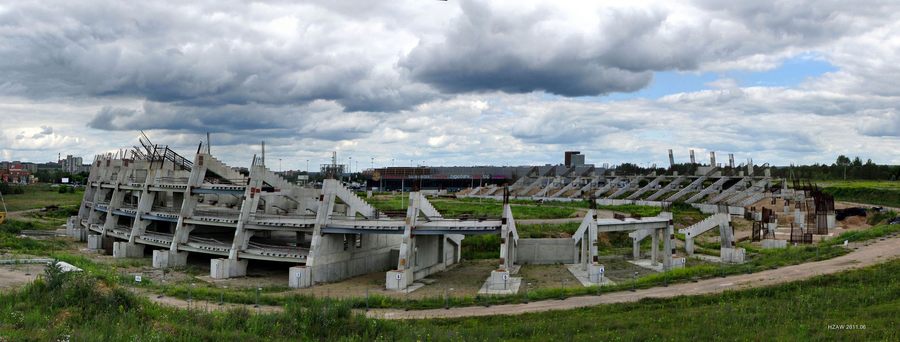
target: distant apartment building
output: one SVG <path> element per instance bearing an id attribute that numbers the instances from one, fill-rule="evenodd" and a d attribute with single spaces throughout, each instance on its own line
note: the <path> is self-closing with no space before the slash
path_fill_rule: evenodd
<path id="1" fill-rule="evenodd" d="M 61 168 L 62 171 L 70 173 L 74 173 L 85 172 L 89 171 L 89 165 L 83 165 L 83 157 L 76 157 L 71 155 L 67 155 L 65 159 L 60 160 Z"/>

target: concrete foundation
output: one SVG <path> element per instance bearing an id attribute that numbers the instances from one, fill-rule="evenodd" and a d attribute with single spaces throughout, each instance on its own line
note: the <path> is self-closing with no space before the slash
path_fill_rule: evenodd
<path id="1" fill-rule="evenodd" d="M 494 270 L 479 291 L 478 294 L 490 294 L 494 295 L 499 294 L 513 294 L 517 293 L 519 288 L 521 285 L 521 278 L 511 276 L 509 271 L 505 270 Z"/>
<path id="2" fill-rule="evenodd" d="M 386 273 L 386 282 L 385 282 L 387 290 L 394 290 L 396 291 L 403 290 L 407 287 L 407 283 L 412 275 L 412 272 L 408 270 L 403 271 L 399 270 L 392 270 L 387 272 Z"/>
<path id="3" fill-rule="evenodd" d="M 210 275 L 212 279 L 223 279 L 246 276 L 246 273 L 248 262 L 247 260 L 219 259 L 211 259 Z"/>
<path id="4" fill-rule="evenodd" d="M 593 264 L 588 265 L 588 277 L 590 282 L 596 284 L 601 283 L 604 275 L 605 270 L 604 265 L 599 264 L 595 263 L 591 263 Z"/>
<path id="5" fill-rule="evenodd" d="M 581 268 L 582 264 L 569 264 L 565 266 L 575 278 L 580 282 L 582 286 L 586 287 L 595 286 L 602 286 L 615 285 L 615 283 L 608 278 L 600 274 L 601 277 L 596 278 L 595 280 L 599 279 L 599 283 L 591 280 L 589 273 Z"/>
<path id="6" fill-rule="evenodd" d="M 786 240 L 765 239 L 761 241 L 762 245 L 762 248 L 767 249 L 771 249 L 786 248 L 787 246 L 787 240 Z"/>
<path id="7" fill-rule="evenodd" d="M 289 269 L 289 287 L 294 288 L 306 288 L 312 286 L 311 269 L 305 266 L 296 266 Z"/>
<path id="8" fill-rule="evenodd" d="M 145 245 L 130 244 L 127 242 L 113 242 L 113 258 L 139 258 L 143 257 Z"/>
<path id="9" fill-rule="evenodd" d="M 97 250 L 103 249 L 102 239 L 102 235 L 93 235 L 89 234 L 87 237 L 87 247 L 88 249 Z"/>
<path id="10" fill-rule="evenodd" d="M 174 253 L 168 250 L 154 250 L 152 258 L 152 265 L 154 268 L 158 268 L 181 267 L 186 265 L 188 253 L 186 252 L 176 252 Z"/>
<path id="11" fill-rule="evenodd" d="M 745 263 L 745 250 L 742 248 L 721 248 L 720 253 L 721 261 L 724 263 Z"/>

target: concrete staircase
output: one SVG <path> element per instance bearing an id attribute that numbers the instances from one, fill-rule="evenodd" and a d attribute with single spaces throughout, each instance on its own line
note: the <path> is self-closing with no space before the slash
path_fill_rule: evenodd
<path id="1" fill-rule="evenodd" d="M 727 223 L 731 221 L 731 215 L 724 213 L 717 213 L 689 227 L 677 230 L 679 233 L 684 234 L 692 238 L 697 236 L 723 224 Z"/>
<path id="2" fill-rule="evenodd" d="M 744 199 L 740 202 L 740 206 L 746 207 L 752 205 L 761 200 L 765 198 L 765 193 L 760 192 L 756 193 L 755 193 L 748 197 Z"/>
<path id="3" fill-rule="evenodd" d="M 604 197 L 602 196 L 611 189 L 618 183 L 623 179 L 620 177 L 616 177 L 611 181 L 607 182 L 604 186 L 595 191 L 594 196 L 598 198 Z"/>
<path id="4" fill-rule="evenodd" d="M 713 204 L 718 203 L 736 194 L 740 191 L 745 190 L 744 184 L 750 179 L 748 177 L 744 177 L 727 189 L 716 195 L 711 198 L 707 203 Z"/>
<path id="5" fill-rule="evenodd" d="M 750 203 L 754 203 L 765 196 L 764 194 L 765 186 L 771 181 L 767 178 L 765 178 L 756 182 L 747 190 L 729 198 L 726 202 L 731 205 L 736 205 L 740 203 L 743 203 L 755 197 L 760 197 Z M 757 195 L 762 195 L 761 197 Z"/>
<path id="6" fill-rule="evenodd" d="M 358 196 L 352 191 L 342 186 L 337 186 L 335 189 L 335 195 L 348 205 L 367 218 L 372 218 L 376 216 L 377 209 L 367 202 Z"/>
<path id="7" fill-rule="evenodd" d="M 716 191 L 726 182 L 728 181 L 729 177 L 721 177 L 712 184 L 690 198 L 684 202 L 688 203 L 693 203 Z"/>
<path id="8" fill-rule="evenodd" d="M 677 200 L 695 189 L 700 187 L 704 181 L 709 177 L 706 176 L 701 176 L 665 200 L 669 202 L 673 202 Z"/>
<path id="9" fill-rule="evenodd" d="M 665 176 L 658 176 L 646 185 L 640 189 L 636 191 L 627 197 L 626 199 L 632 200 L 638 198 L 643 194 L 659 184 L 664 178 L 665 180 Z"/>
<path id="10" fill-rule="evenodd" d="M 669 192 L 688 178 L 684 176 L 680 176 L 671 182 L 647 198 L 645 199 L 649 201 L 653 201 L 659 198 Z"/>
<path id="11" fill-rule="evenodd" d="M 520 190 L 518 194 L 520 195 L 527 196 L 535 189 L 542 184 L 545 177 L 541 176 L 543 177 L 539 177 L 527 186 Z"/>
<path id="12" fill-rule="evenodd" d="M 421 197 L 419 209 L 426 217 L 433 218 L 442 218 L 442 216 L 425 197 L 425 196 L 420 193 L 419 194 Z"/>
<path id="13" fill-rule="evenodd" d="M 544 187 L 537 193 L 536 192 L 535 197 L 543 197 L 547 195 L 547 193 L 553 189 L 557 188 L 560 180 L 559 177 L 556 177 Z"/>
<path id="14" fill-rule="evenodd" d="M 247 177 L 229 167 L 216 158 L 210 155 L 203 155 L 205 165 L 208 171 L 213 173 L 226 180 L 234 184 L 241 185 L 245 185 L 247 181 Z"/>
<path id="15" fill-rule="evenodd" d="M 611 195 L 607 198 L 613 199 L 624 194 L 630 190 L 636 188 L 640 181 L 644 179 L 646 177 L 642 176 L 639 176 L 634 179 L 630 181 L 629 181 L 627 185 L 617 190 Z"/>
<path id="16" fill-rule="evenodd" d="M 569 182 L 566 186 L 555 192 L 550 196 L 552 197 L 558 197 L 562 196 L 565 192 L 575 188 L 581 181 L 584 177 L 576 177 L 573 181 Z"/>

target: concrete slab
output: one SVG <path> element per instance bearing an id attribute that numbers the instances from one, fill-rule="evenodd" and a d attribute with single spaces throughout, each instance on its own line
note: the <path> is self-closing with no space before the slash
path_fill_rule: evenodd
<path id="1" fill-rule="evenodd" d="M 702 254 L 696 254 L 692 257 L 702 260 L 715 263 L 721 263 L 722 261 L 720 257 L 713 256 Z"/>
<path id="2" fill-rule="evenodd" d="M 597 286 L 598 284 L 590 281 L 588 272 L 581 269 L 581 264 L 567 264 L 566 267 L 575 278 L 585 287 Z M 615 285 L 615 283 L 605 276 L 601 278 L 600 286 L 604 286 Z"/>
<path id="3" fill-rule="evenodd" d="M 763 249 L 775 249 L 786 248 L 787 246 L 787 240 L 763 239 L 761 243 Z"/>
<path id="4" fill-rule="evenodd" d="M 663 272 L 663 264 L 658 262 L 654 265 L 650 259 L 640 259 L 638 260 L 628 260 L 628 262 L 637 266 L 652 270 L 658 272 Z"/>
<path id="5" fill-rule="evenodd" d="M 492 284 L 496 286 L 492 287 L 491 278 L 492 277 L 488 277 L 485 282 L 479 290 L 477 294 L 502 295 L 517 294 L 522 282 L 522 277 L 509 277 L 505 285 L 501 284 Z"/>
<path id="6" fill-rule="evenodd" d="M 426 286 L 426 284 L 419 282 L 413 282 L 415 283 L 411 284 L 404 289 L 388 289 L 399 293 L 411 293 L 417 290 Z"/>

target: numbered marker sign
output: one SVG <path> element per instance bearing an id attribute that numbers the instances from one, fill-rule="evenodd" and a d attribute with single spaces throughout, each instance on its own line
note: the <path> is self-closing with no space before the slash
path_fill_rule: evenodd
<path id="1" fill-rule="evenodd" d="M 398 273 L 397 275 L 396 273 L 396 278 L 397 280 L 401 280 L 402 275 Z"/>
<path id="2" fill-rule="evenodd" d="M 142 280 L 142 276 L 138 275 L 136 275 L 134 276 L 134 280 L 136 283 L 140 283 Z"/>
<path id="3" fill-rule="evenodd" d="M 503 273 L 502 278 L 504 281 L 508 280 L 509 276 L 508 274 L 504 274 Z"/>

